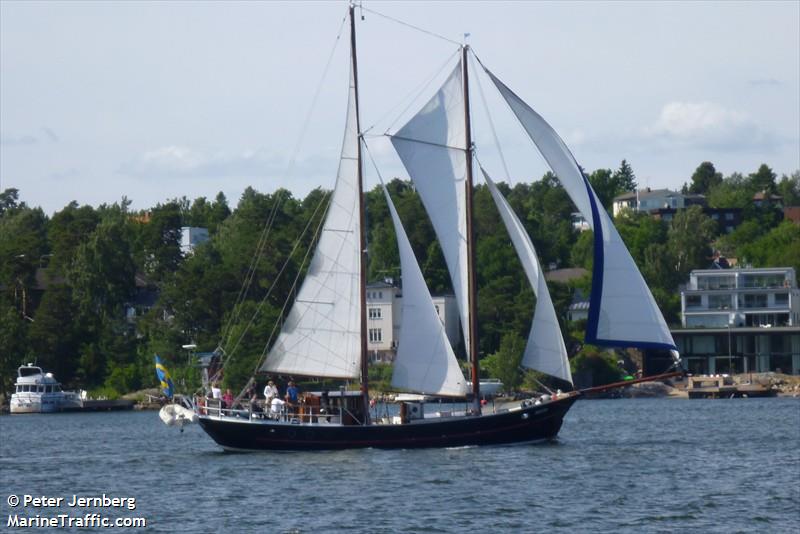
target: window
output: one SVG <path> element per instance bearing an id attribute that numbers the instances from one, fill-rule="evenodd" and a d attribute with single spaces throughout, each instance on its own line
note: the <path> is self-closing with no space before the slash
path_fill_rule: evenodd
<path id="1" fill-rule="evenodd" d="M 774 297 L 776 306 L 788 306 L 788 293 L 776 293 Z"/>
<path id="2" fill-rule="evenodd" d="M 744 308 L 767 308 L 767 294 L 745 294 L 744 297 Z"/>
<path id="3" fill-rule="evenodd" d="M 725 219 L 726 221 L 730 221 L 734 220 L 734 214 L 732 213 L 725 213 Z"/>
<path id="4" fill-rule="evenodd" d="M 382 317 L 381 308 L 370 308 L 369 307 L 368 312 L 369 319 L 379 319 Z"/>
<path id="5" fill-rule="evenodd" d="M 693 308 L 701 308 L 701 295 L 686 295 L 686 309 Z"/>
<path id="6" fill-rule="evenodd" d="M 709 295 L 708 300 L 708 305 L 709 309 L 729 309 L 731 305 L 731 294 L 724 294 L 722 295 Z"/>
<path id="7" fill-rule="evenodd" d="M 378 291 L 378 298 L 382 299 L 383 298 L 383 294 L 381 290 L 379 293 Z"/>
<path id="8" fill-rule="evenodd" d="M 373 328 L 375 329 L 369 329 L 369 341 L 372 343 L 380 343 L 382 340 L 382 330 L 378 328 Z"/>
<path id="9" fill-rule="evenodd" d="M 733 288 L 735 284 L 735 277 L 730 275 L 726 276 L 708 276 L 698 277 L 698 289 L 702 290 L 717 289 L 726 289 Z"/>

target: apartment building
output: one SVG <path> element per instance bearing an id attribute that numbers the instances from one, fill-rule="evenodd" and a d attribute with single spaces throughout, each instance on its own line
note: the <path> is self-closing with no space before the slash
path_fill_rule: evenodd
<path id="1" fill-rule="evenodd" d="M 681 292 L 681 311 L 682 328 L 671 331 L 685 362 L 688 371 L 698 374 L 710 373 L 777 372 L 800 374 L 800 293 L 798 289 L 795 270 L 790 267 L 777 268 L 749 268 L 696 270 L 691 272 L 689 283 Z"/>

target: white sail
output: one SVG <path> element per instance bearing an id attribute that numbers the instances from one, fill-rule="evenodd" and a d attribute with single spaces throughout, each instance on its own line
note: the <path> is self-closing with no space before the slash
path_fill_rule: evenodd
<path id="1" fill-rule="evenodd" d="M 360 313 L 360 260 L 358 162 L 357 153 L 359 139 L 357 129 L 354 80 L 351 67 L 349 99 L 346 125 L 337 179 L 320 237 L 307 273 L 279 336 L 262 366 L 261 371 L 293 375 L 305 375 L 338 378 L 354 378 L 360 376 L 361 340 Z"/>
<path id="2" fill-rule="evenodd" d="M 469 344 L 467 251 L 466 204 L 466 159 L 464 103 L 461 62 L 459 63 L 437 93 L 413 118 L 391 137 L 392 143 L 409 174 L 424 204 L 442 248 L 457 300 L 465 343 L 468 352 Z"/>
<path id="3" fill-rule="evenodd" d="M 595 254 L 589 317 L 586 335 L 586 342 L 604 345 L 649 348 L 676 349 L 675 344 L 664 319 L 650 291 L 612 222 L 571 153 L 563 141 L 548 123 L 489 71 L 485 69 L 488 74 L 581 213 L 593 228 L 595 239 Z"/>
<path id="4" fill-rule="evenodd" d="M 402 327 L 394 363 L 392 382 L 393 387 L 425 394 L 448 396 L 462 396 L 467 394 L 468 387 L 448 339 L 443 325 L 437 314 L 430 294 L 407 236 L 386 187 L 383 188 L 395 230 L 400 255 L 403 289 L 401 320 Z"/>
<path id="5" fill-rule="evenodd" d="M 572 379 L 567 352 L 546 282 L 533 245 L 521 222 L 487 173 L 482 169 L 484 177 L 522 265 L 537 298 L 533 319 L 522 361 L 523 366 L 551 375 L 572 383 Z"/>

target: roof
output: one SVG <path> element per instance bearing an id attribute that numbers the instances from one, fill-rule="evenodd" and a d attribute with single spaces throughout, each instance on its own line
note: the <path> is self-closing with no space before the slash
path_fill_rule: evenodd
<path id="1" fill-rule="evenodd" d="M 769 194 L 764 191 L 759 191 L 753 195 L 753 200 L 782 200 L 783 196 L 773 194 Z"/>
<path id="2" fill-rule="evenodd" d="M 374 282 L 368 283 L 366 287 L 371 289 L 394 288 L 395 286 L 385 281 L 378 281 Z"/>
<path id="3" fill-rule="evenodd" d="M 571 268 L 567 268 L 552 270 L 545 273 L 545 279 L 549 281 L 564 283 L 582 278 L 589 274 L 589 270 L 578 267 L 573 267 Z"/>
<path id="4" fill-rule="evenodd" d="M 644 199 L 654 196 L 686 196 L 678 192 L 667 189 L 659 189 L 653 190 L 649 188 L 638 190 L 638 194 L 636 191 L 626 192 L 614 197 L 614 201 L 628 200 L 637 198 Z"/>

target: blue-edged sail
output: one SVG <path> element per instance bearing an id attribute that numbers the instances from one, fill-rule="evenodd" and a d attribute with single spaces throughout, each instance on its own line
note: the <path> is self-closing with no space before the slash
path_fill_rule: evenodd
<path id="1" fill-rule="evenodd" d="M 485 69 L 495 85 L 594 232 L 594 258 L 592 288 L 586 338 L 589 343 L 610 346 L 627 346 L 643 348 L 677 349 L 664 319 L 650 291 L 607 213 L 566 145 L 549 124 L 489 71 Z"/>
<path id="2" fill-rule="evenodd" d="M 466 159 L 464 103 L 461 62 L 460 60 L 443 85 L 421 110 L 390 138 L 392 143 L 410 176 L 429 216 L 440 243 L 450 276 L 458 305 L 465 347 L 469 348 L 468 307 L 468 279 L 467 268 L 468 260 L 466 216 Z"/>
<path id="3" fill-rule="evenodd" d="M 539 261 L 532 243 L 521 222 L 485 170 L 481 169 L 489 189 L 529 281 L 537 297 L 532 323 L 522 361 L 523 366 L 551 375 L 572 383 L 572 379 L 567 352 L 553 305 Z"/>
<path id="4" fill-rule="evenodd" d="M 392 379 L 392 387 L 425 394 L 447 396 L 463 396 L 467 394 L 467 385 L 447 336 L 443 325 L 436 312 L 435 307 L 410 243 L 388 192 L 384 184 L 383 189 L 396 233 L 401 263 L 403 290 L 401 318 L 402 328 L 400 332 Z"/>
<path id="5" fill-rule="evenodd" d="M 339 378 L 357 378 L 360 374 L 361 343 L 360 306 L 360 263 L 358 160 L 357 153 L 359 140 L 357 128 L 354 79 L 351 65 L 348 111 L 337 179 L 317 246 L 300 289 L 278 337 L 261 368 L 262 371 L 285 374 Z"/>

